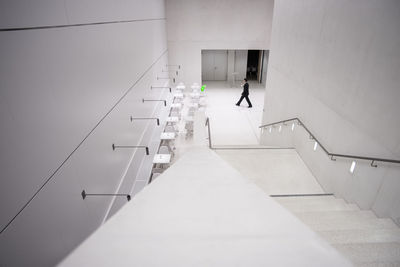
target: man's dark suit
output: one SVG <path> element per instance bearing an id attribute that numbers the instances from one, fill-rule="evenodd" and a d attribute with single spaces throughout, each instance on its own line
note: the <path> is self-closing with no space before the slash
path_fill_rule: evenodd
<path id="1" fill-rule="evenodd" d="M 251 106 L 252 108 L 252 105 L 248 97 L 249 95 L 249 84 L 246 82 L 243 87 L 243 91 L 240 99 L 237 103 L 238 104 L 235 104 L 239 106 L 242 100 L 245 98 L 250 108 Z"/>

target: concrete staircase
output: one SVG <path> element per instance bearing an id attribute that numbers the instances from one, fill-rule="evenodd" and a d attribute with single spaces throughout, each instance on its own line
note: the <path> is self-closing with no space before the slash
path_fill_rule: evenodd
<path id="1" fill-rule="evenodd" d="M 354 266 L 400 266 L 400 229 L 391 219 L 379 218 L 371 211 L 364 211 L 359 209 L 356 205 L 347 203 L 342 199 L 335 198 L 334 196 L 308 196 L 306 197 L 274 197 L 276 201 L 289 210 L 298 218 L 317 233 L 340 252 L 353 262 Z"/>

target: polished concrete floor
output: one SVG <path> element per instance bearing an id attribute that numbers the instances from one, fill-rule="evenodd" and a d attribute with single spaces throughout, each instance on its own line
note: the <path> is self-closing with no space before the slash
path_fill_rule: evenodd
<path id="1" fill-rule="evenodd" d="M 207 105 L 206 114 L 210 119 L 212 129 L 211 136 L 213 145 L 250 145 L 259 144 L 260 133 L 260 129 L 258 128 L 261 124 L 264 102 L 265 87 L 261 84 L 250 81 L 250 93 L 249 97 L 253 107 L 249 109 L 245 99 L 239 107 L 235 105 L 241 96 L 242 88 L 231 88 L 229 84 L 225 82 L 204 82 L 207 86 L 206 90 L 207 94 Z"/>
<path id="2" fill-rule="evenodd" d="M 250 98 L 254 108 L 248 109 L 245 99 L 239 107 L 235 105 L 240 97 L 242 89 L 237 86 L 232 88 L 230 84 L 226 82 L 204 82 L 207 86 L 205 92 L 206 98 L 205 100 L 207 104 L 205 108 L 200 108 L 199 112 L 205 112 L 206 116 L 210 118 L 211 136 L 212 146 L 246 146 L 250 145 L 259 146 L 260 131 L 258 127 L 261 123 L 265 89 L 263 85 L 254 82 L 250 82 Z M 178 124 L 179 134 L 176 140 L 176 149 L 174 162 L 194 145 L 191 137 L 187 137 L 184 125 L 188 110 L 187 106 L 190 101 L 187 97 L 184 101 L 184 107 L 182 111 L 182 121 Z M 190 85 L 187 85 L 186 94 L 190 91 Z"/>
<path id="3" fill-rule="evenodd" d="M 247 149 L 251 147 L 259 147 L 260 129 L 258 128 L 261 124 L 263 110 L 265 89 L 263 85 L 255 82 L 250 82 L 250 99 L 254 108 L 248 108 L 244 99 L 240 107 L 235 105 L 241 94 L 242 89 L 238 87 L 232 87 L 228 82 L 203 82 L 206 84 L 207 104 L 205 111 L 206 116 L 210 118 L 211 126 L 211 138 L 213 147 L 222 148 L 215 150 L 217 154 L 246 177 L 256 184 L 268 194 L 313 194 L 324 193 L 322 188 L 294 149 Z M 180 151 L 184 153 L 186 147 L 192 143 L 190 138 L 180 142 Z"/>

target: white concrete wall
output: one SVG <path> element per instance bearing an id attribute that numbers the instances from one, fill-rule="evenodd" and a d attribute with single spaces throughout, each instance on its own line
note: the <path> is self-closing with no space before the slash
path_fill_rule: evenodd
<path id="1" fill-rule="evenodd" d="M 337 153 L 394 158 L 400 159 L 400 126 L 399 122 L 400 82 L 400 2 L 395 0 L 373 1 L 361 1 L 341 0 L 337 1 L 321 0 L 300 1 L 280 0 L 275 3 L 269 66 L 268 71 L 263 124 L 293 117 L 300 117 L 310 129 L 330 151 Z M 369 167 L 370 162 L 359 162 L 353 175 L 348 172 L 351 162 L 347 160 L 339 160 L 334 164 L 319 152 L 312 152 L 312 144 L 306 135 L 299 132 L 293 138 L 289 136 L 286 143 L 284 138 L 270 137 L 267 131 L 263 136 L 263 143 L 268 144 L 295 145 L 303 159 L 313 172 L 325 189 L 358 204 L 362 208 L 371 208 L 380 216 L 388 216 L 400 223 L 400 166 L 380 164 L 378 168 Z"/>
<path id="2" fill-rule="evenodd" d="M 267 75 L 268 66 L 269 54 L 269 50 L 264 50 L 266 51 L 262 51 L 264 52 L 263 60 L 262 79 L 261 83 L 264 85 L 266 85 Z"/>
<path id="3" fill-rule="evenodd" d="M 170 98 L 167 90 L 150 90 L 150 85 L 161 85 L 164 81 L 157 81 L 156 77 L 167 62 L 166 28 L 164 2 L 160 0 L 77 1 L 73 0 L 57 1 L 40 0 L 32 1 L 9 1 L 0 2 L 0 126 L 0 163 L 1 175 L 0 198 L 0 266 L 51 266 L 59 261 L 125 203 L 126 199 L 107 197 L 82 199 L 80 193 L 84 189 L 89 193 L 134 193 L 146 184 L 151 167 L 152 156 L 145 156 L 144 150 L 111 150 L 111 144 L 132 145 L 149 145 L 153 155 L 158 142 L 157 135 L 161 127 L 156 127 L 155 121 L 129 122 L 129 116 L 148 117 L 166 117 L 166 108 L 159 103 L 142 103 L 142 98 Z M 106 24 L 6 31 L 11 28 L 69 25 L 104 22 L 119 22 Z"/>
<path id="4" fill-rule="evenodd" d="M 227 81 L 231 84 L 233 84 L 233 77 L 232 73 L 234 73 L 235 69 L 235 51 L 233 50 L 228 50 L 228 58 L 227 75 Z"/>
<path id="5" fill-rule="evenodd" d="M 248 50 L 236 50 L 235 53 L 235 72 L 239 73 L 235 77 L 237 81 L 244 81 L 242 80 L 246 77 L 247 69 Z"/>
<path id="6" fill-rule="evenodd" d="M 169 61 L 173 64 L 182 64 L 182 70 L 177 79 L 186 83 L 201 82 L 201 49 L 225 49 L 229 50 L 246 49 L 269 49 L 270 35 L 272 20 L 273 0 L 223 0 L 219 1 L 209 0 L 166 0 L 167 28 L 169 56 Z"/>

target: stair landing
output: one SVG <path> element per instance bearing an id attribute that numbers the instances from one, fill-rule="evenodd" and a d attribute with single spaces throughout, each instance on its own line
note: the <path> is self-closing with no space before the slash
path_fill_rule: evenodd
<path id="1" fill-rule="evenodd" d="M 196 148 L 183 155 L 179 160 L 136 196 L 64 260 L 59 266 L 214 266 L 352 266 L 349 262 L 332 247 L 252 182 L 243 176 L 223 160 L 214 152 L 206 148 Z"/>

